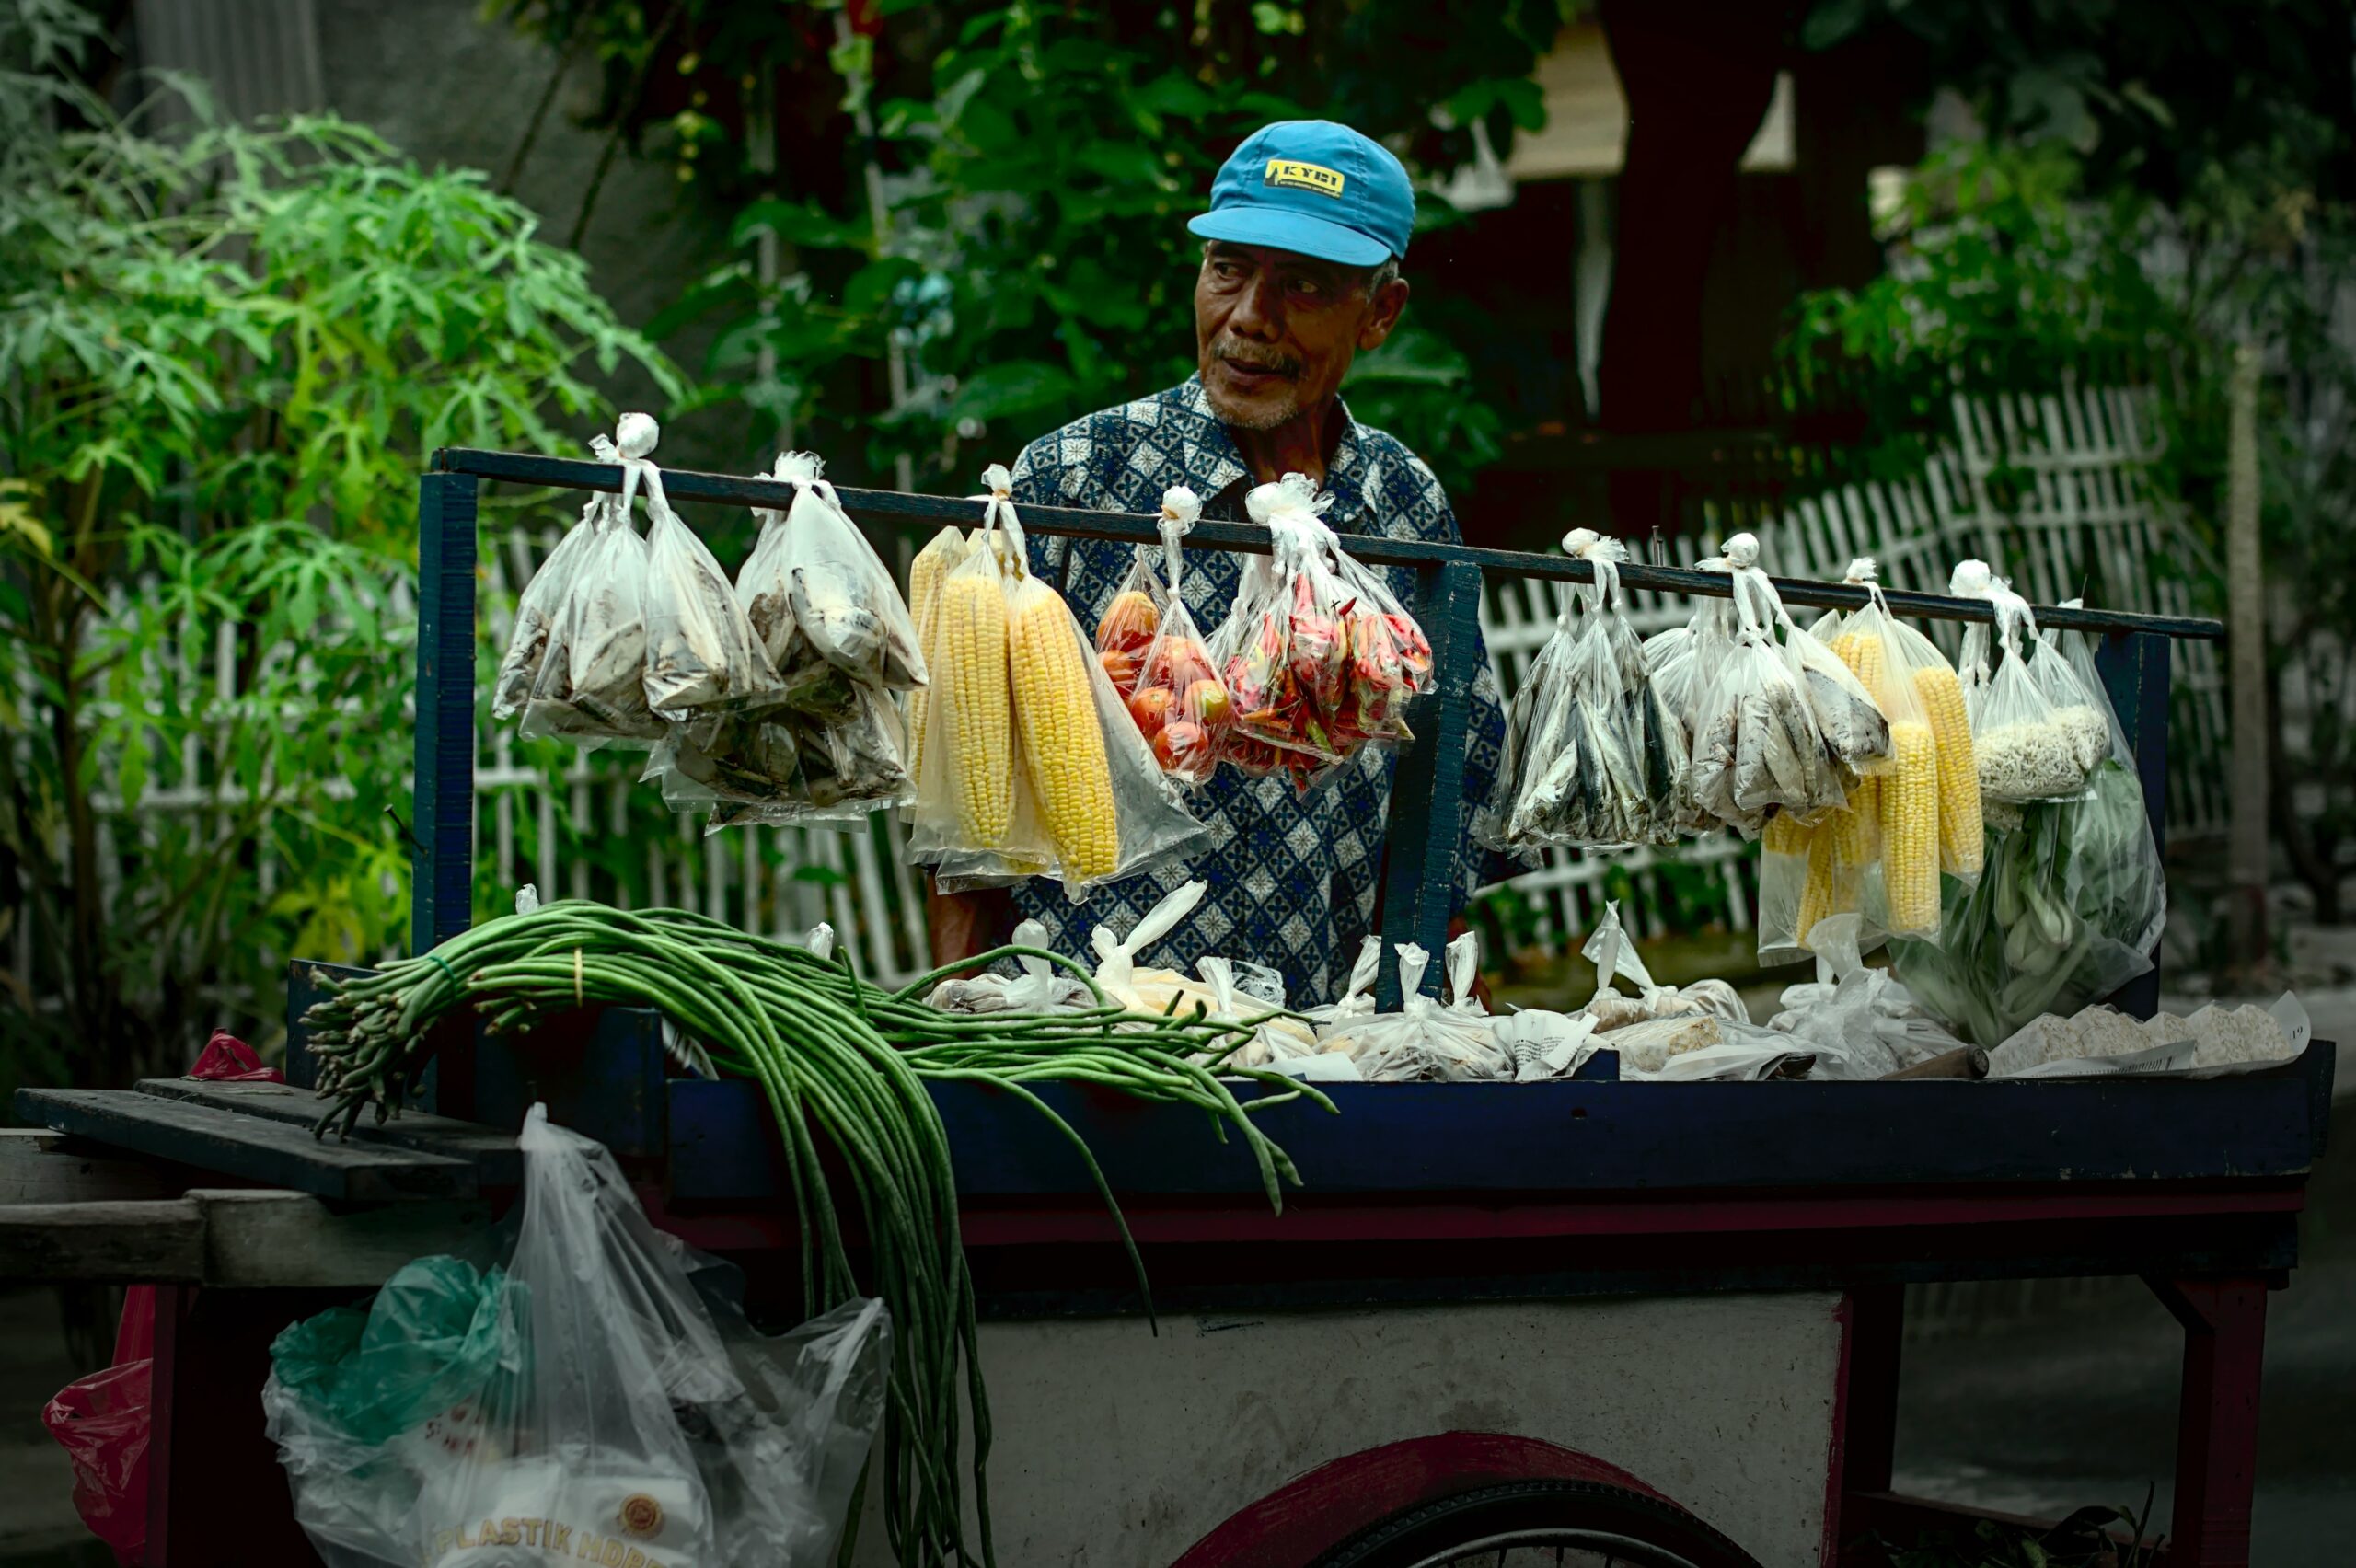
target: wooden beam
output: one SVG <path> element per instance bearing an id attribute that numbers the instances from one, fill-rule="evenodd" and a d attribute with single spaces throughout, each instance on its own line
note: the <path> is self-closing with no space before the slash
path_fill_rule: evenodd
<path id="1" fill-rule="evenodd" d="M 467 1160 L 476 1167 L 479 1187 L 514 1187 L 522 1183 L 522 1159 L 514 1133 L 481 1124 L 409 1110 L 379 1125 L 364 1115 L 344 1146 L 414 1149 L 429 1155 Z M 282 1084 L 210 1082 L 184 1078 L 140 1080 L 135 1092 L 297 1127 L 307 1135 L 327 1106 L 314 1092 Z M 329 1146 L 342 1142 L 329 1134 Z"/>
<path id="2" fill-rule="evenodd" d="M 205 1215 L 193 1200 L 183 1199 L 28 1204 L 0 1207 L 0 1276 L 21 1282 L 74 1280 L 98 1283 L 195 1283 L 202 1277 Z"/>
<path id="3" fill-rule="evenodd" d="M 179 1196 L 191 1183 L 182 1168 L 130 1159 L 47 1128 L 0 1128 L 0 1207 L 31 1204 L 76 1203 L 101 1200 L 143 1200 Z"/>
<path id="4" fill-rule="evenodd" d="M 179 1198 L 23 1204 L 0 1206 L 0 1276 L 23 1281 L 193 1284 L 238 1288 L 344 1289 L 375 1287 L 417 1257 L 449 1252 L 483 1264 L 493 1261 L 491 1208 L 487 1203 L 400 1204 L 342 1211 L 309 1194 L 279 1190 L 199 1190 Z"/>

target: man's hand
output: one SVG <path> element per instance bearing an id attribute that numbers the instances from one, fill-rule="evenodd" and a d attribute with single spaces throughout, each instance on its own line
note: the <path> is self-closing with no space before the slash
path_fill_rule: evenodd
<path id="1" fill-rule="evenodd" d="M 928 875 L 927 924 L 933 965 L 945 965 L 1007 943 L 1016 921 L 1011 889 L 988 889 L 964 893 L 942 894 L 932 888 Z"/>

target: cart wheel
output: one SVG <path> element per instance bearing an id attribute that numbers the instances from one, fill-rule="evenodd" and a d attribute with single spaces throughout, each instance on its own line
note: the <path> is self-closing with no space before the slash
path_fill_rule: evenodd
<path id="1" fill-rule="evenodd" d="M 1605 1483 L 1565 1481 L 1529 1481 L 1480 1488 L 1426 1504 L 1375 1525 L 1316 1562 L 1312 1568 L 1760 1568 L 1755 1560 L 1690 1514 L 1659 1499 Z"/>

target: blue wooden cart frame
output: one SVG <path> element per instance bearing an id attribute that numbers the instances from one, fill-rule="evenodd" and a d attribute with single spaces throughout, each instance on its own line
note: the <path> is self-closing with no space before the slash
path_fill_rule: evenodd
<path id="1" fill-rule="evenodd" d="M 416 697 L 413 945 L 420 952 L 469 927 L 472 912 L 479 486 L 483 480 L 618 493 L 625 470 L 618 464 L 464 448 L 440 449 L 419 490 L 420 610 Z M 1437 686 L 1409 709 L 1414 739 L 1398 756 L 1387 850 L 1383 891 L 1385 960 L 1378 1000 L 1388 1009 L 1399 1002 L 1394 946 L 1412 940 L 1435 952 L 1444 944 L 1461 873 L 1459 824 L 1484 576 L 1592 582 L 1593 566 L 1578 559 L 1354 534 L 1347 547 L 1362 562 L 1414 570 L 1418 586 L 1414 608 L 1433 646 Z M 2038 606 L 2039 626 L 2101 633 L 2096 661 L 2134 755 L 2155 842 L 2164 838 L 2170 639 L 2221 640 L 2223 628 L 2212 619 Z M 901 525 L 979 525 L 984 504 L 973 499 L 843 488 L 837 493 L 853 516 Z M 1028 505 L 1021 509 L 1026 533 L 1148 543 L 1159 541 L 1158 518 L 1138 514 Z M 664 490 L 671 499 L 783 510 L 796 493 L 787 481 L 665 468 Z M 1727 596 L 1730 581 L 1724 573 L 1630 563 L 1620 570 L 1624 587 Z M 1882 595 L 1894 612 L 1923 618 L 1992 621 L 1994 609 L 1986 602 L 1889 589 Z M 1787 604 L 1854 610 L 1868 598 L 1862 587 L 1779 577 L 1775 584 Z M 1257 525 L 1205 521 L 1188 536 L 1194 547 L 1265 554 L 1269 532 Z M 2156 1009 L 2159 979 L 2155 966 L 2118 998 L 2126 1009 L 2146 1018 Z M 1440 976 L 1435 965 L 1424 986 L 1437 993 Z"/>

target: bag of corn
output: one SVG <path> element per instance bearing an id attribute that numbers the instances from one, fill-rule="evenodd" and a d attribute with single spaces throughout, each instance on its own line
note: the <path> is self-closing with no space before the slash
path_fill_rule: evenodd
<path id="1" fill-rule="evenodd" d="M 945 578 L 935 640 L 940 682 L 930 705 L 910 851 L 946 890 L 999 883 L 1027 875 L 1055 876 L 1072 898 L 1190 848 L 1207 831 L 1179 806 L 1068 606 L 1047 582 L 1032 576 L 1006 468 L 993 465 L 986 473 L 984 538 L 972 556 Z"/>

